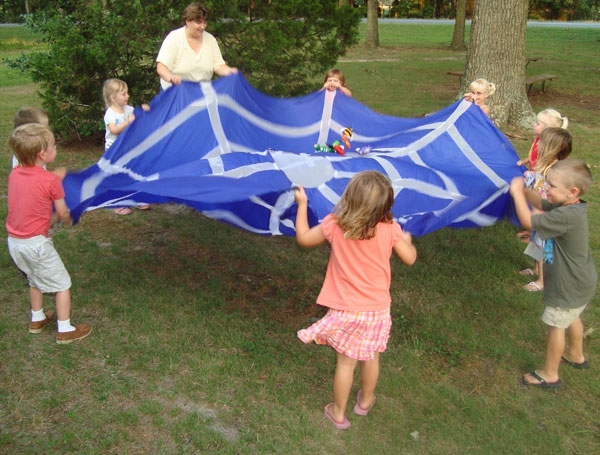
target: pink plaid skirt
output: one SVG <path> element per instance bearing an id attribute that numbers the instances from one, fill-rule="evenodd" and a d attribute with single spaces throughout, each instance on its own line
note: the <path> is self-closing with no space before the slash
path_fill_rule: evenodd
<path id="1" fill-rule="evenodd" d="M 390 309 L 366 312 L 357 312 L 329 309 L 324 317 L 306 329 L 297 331 L 298 338 L 305 343 L 313 341 L 318 344 L 326 344 L 334 348 L 337 352 L 342 353 L 353 359 L 361 360 L 372 360 L 377 352 L 384 352 L 387 347 L 391 325 Z"/>

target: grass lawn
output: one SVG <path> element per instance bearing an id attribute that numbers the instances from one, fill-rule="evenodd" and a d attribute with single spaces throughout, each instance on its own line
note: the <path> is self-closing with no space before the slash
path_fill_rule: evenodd
<path id="1" fill-rule="evenodd" d="M 53 240 L 72 277 L 73 322 L 90 322 L 95 332 L 82 342 L 60 347 L 55 343 L 53 327 L 36 336 L 27 333 L 29 310 L 27 283 L 14 266 L 3 241 L 0 247 L 0 300 L 3 312 L 0 328 L 0 454 L 330 454 L 600 454 L 599 412 L 600 406 L 599 298 L 595 298 L 582 317 L 588 333 L 584 348 L 592 369 L 582 371 L 561 367 L 562 388 L 555 391 L 531 389 L 520 384 L 520 375 L 543 365 L 546 331 L 541 319 L 542 295 L 521 290 L 526 281 L 516 271 L 530 265 L 516 236 L 517 228 L 505 222 L 484 229 L 442 230 L 414 240 L 420 257 L 410 269 L 392 258 L 393 335 L 383 359 L 376 406 L 365 419 L 351 413 L 358 384 L 353 388 L 347 413 L 353 428 L 339 433 L 323 417 L 322 407 L 331 400 L 335 355 L 329 347 L 302 344 L 294 334 L 325 312 L 315 304 L 330 252 L 326 245 L 310 250 L 300 249 L 293 238 L 258 236 L 204 217 L 184 206 L 158 205 L 123 218 L 103 210 L 86 213 L 75 228 L 57 230 Z M 355 97 L 380 113 L 414 118 L 449 105 L 457 95 L 459 80 L 445 73 L 463 67 L 466 53 L 449 51 L 452 25 L 379 24 L 382 48 L 372 51 L 358 45 L 338 62 Z M 535 89 L 529 97 L 536 112 L 551 106 L 569 117 L 575 156 L 591 164 L 596 183 L 588 195 L 591 243 L 595 258 L 600 257 L 598 147 L 600 128 L 598 84 L 598 29 L 529 28 L 526 53 L 540 59 L 527 67 L 529 74 L 553 73 L 559 75 L 545 94 Z M 36 88 L 27 77 L 0 64 L 0 195 L 5 202 L 10 159 L 6 141 L 17 107 L 39 104 Z M 82 143 L 59 147 L 57 165 L 81 170 L 99 159 L 103 147 Z M 29 33 L 19 28 L 0 28 L 0 59 L 36 48 Z M 516 132 L 525 139 L 511 138 L 520 155 L 525 156 L 533 138 L 531 132 Z M 6 202 L 0 204 L 0 219 L 6 220 Z M 45 309 L 54 308 L 53 299 L 47 295 Z"/>

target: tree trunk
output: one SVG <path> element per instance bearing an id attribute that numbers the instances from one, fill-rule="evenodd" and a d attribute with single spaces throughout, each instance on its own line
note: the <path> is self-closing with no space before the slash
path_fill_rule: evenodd
<path id="1" fill-rule="evenodd" d="M 338 6 L 339 5 L 340 7 L 344 6 L 348 6 L 352 7 L 352 0 L 339 0 Z"/>
<path id="2" fill-rule="evenodd" d="M 509 124 L 522 129 L 531 129 L 534 119 L 534 115 L 526 93 L 525 80 L 526 48 L 525 44 L 526 26 L 528 11 L 528 0 L 477 0 L 474 7 L 470 37 L 470 43 L 461 91 L 465 92 L 470 82 L 481 77 L 496 84 L 496 92 L 485 101 L 490 108 L 492 121 L 500 128 Z"/>
<path id="3" fill-rule="evenodd" d="M 457 0 L 456 7 L 455 23 L 452 41 L 450 48 L 453 50 L 460 51 L 465 50 L 465 43 L 464 36 L 465 30 L 466 10 L 466 6 L 467 0 Z"/>
<path id="4" fill-rule="evenodd" d="M 380 45 L 378 33 L 378 2 L 375 0 L 369 0 L 367 8 L 367 19 L 366 36 L 365 43 L 366 47 L 379 47 Z"/>
<path id="5" fill-rule="evenodd" d="M 27 15 L 31 14 L 30 6 L 29 1 L 30 0 L 25 0 L 25 10 Z"/>

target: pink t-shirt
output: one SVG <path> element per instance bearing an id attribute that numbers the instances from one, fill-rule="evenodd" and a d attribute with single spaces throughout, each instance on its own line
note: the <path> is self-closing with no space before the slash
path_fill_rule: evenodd
<path id="1" fill-rule="evenodd" d="M 337 224 L 333 215 L 327 215 L 321 225 L 324 236 L 331 244 L 332 249 L 323 286 L 317 300 L 318 304 L 335 309 L 349 311 L 380 311 L 390 307 L 391 299 L 389 291 L 391 279 L 390 257 L 394 245 L 403 238 L 401 227 L 396 223 L 379 223 L 376 228 L 376 234 L 373 238 L 366 240 L 356 240 L 344 239 L 344 232 Z"/>
<path id="2" fill-rule="evenodd" d="M 11 171 L 8 180 L 8 214 L 6 222 L 6 226 L 9 236 L 24 239 L 42 235 L 47 237 L 51 218 L 53 201 L 63 199 L 65 195 L 60 178 L 54 174 L 37 166 L 18 166 Z"/>

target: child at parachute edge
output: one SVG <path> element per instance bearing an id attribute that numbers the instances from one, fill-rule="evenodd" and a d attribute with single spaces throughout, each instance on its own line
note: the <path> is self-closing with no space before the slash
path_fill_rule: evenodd
<path id="1" fill-rule="evenodd" d="M 104 121 L 106 129 L 105 136 L 105 152 L 109 149 L 121 132 L 135 120 L 134 108 L 127 104 L 129 97 L 127 85 L 123 80 L 112 78 L 105 81 L 103 85 L 103 97 L 106 109 L 104 117 Z M 131 209 L 127 207 L 114 208 L 114 212 L 119 215 L 127 215 L 131 213 Z M 150 111 L 150 107 L 146 104 L 142 104 L 142 109 L 146 111 Z M 139 205 L 139 209 L 149 209 L 149 204 Z"/>
<path id="2" fill-rule="evenodd" d="M 544 388 L 558 388 L 561 384 L 558 373 L 561 362 L 577 369 L 586 369 L 589 365 L 583 354 L 583 326 L 580 316 L 595 293 L 597 278 L 597 273 L 590 254 L 587 204 L 581 198 L 592 185 L 592 177 L 588 166 L 580 160 L 568 159 L 556 163 L 547 173 L 547 199 L 542 198 L 540 194 L 526 187 L 523 178 L 517 177 L 511 182 L 510 189 L 521 225 L 529 229 L 535 229 L 545 241 L 544 254 L 544 270 L 545 278 L 544 299 L 545 309 L 541 320 L 549 326 L 549 331 L 544 368 L 525 375 L 521 378 L 526 385 Z M 527 203 L 545 212 L 532 215 Z M 568 342 L 568 347 L 565 353 L 565 335 Z"/>
<path id="3" fill-rule="evenodd" d="M 360 365 L 361 385 L 353 412 L 360 416 L 366 416 L 375 404 L 375 389 L 379 374 L 379 353 L 386 350 L 391 322 L 390 309 L 391 299 L 389 290 L 391 277 L 390 256 L 393 250 L 406 265 L 412 265 L 416 260 L 417 252 L 411 241 L 411 235 L 394 222 L 390 211 L 394 201 L 393 187 L 384 175 L 375 171 L 363 171 L 352 178 L 332 214 L 326 216 L 321 224 L 309 228 L 307 216 L 308 197 L 301 185 L 294 194 L 298 207 L 296 218 L 296 235 L 299 245 L 306 247 L 316 246 L 327 240 L 331 245 L 331 254 L 324 282 L 316 303 L 329 308 L 325 316 L 308 328 L 298 331 L 297 336 L 305 343 L 313 342 L 330 345 L 336 352 L 336 370 L 333 383 L 333 402 L 326 405 L 324 411 L 326 418 L 339 430 L 347 429 L 351 425 L 345 415 L 346 406 L 352 385 L 356 363 Z"/>
<path id="4" fill-rule="evenodd" d="M 536 136 L 530 150 L 527 158 L 523 160 L 518 160 L 516 164 L 519 166 L 523 166 L 528 165 L 530 170 L 533 171 L 538 158 L 538 145 L 541 133 L 548 127 L 559 127 L 566 130 L 568 126 L 568 118 L 563 116 L 557 111 L 553 109 L 545 109 L 539 113 L 533 127 L 533 131 Z M 517 235 L 526 241 L 530 234 L 528 231 L 520 231 Z M 523 274 L 528 274 L 533 275 L 533 273 L 528 273 L 526 268 Z"/>
<path id="5" fill-rule="evenodd" d="M 338 69 L 331 69 L 326 73 L 323 86 L 320 90 L 334 91 L 339 89 L 342 93 L 350 97 L 353 95 L 349 88 L 347 88 L 345 78 L 342 72 Z"/>
<path id="6" fill-rule="evenodd" d="M 495 92 L 496 88 L 495 84 L 487 81 L 486 79 L 480 78 L 472 82 L 469 86 L 469 92 L 465 93 L 464 98 L 466 100 L 474 103 L 482 109 L 485 114 L 489 117 L 490 113 L 490 109 L 485 103 L 486 98 L 491 95 Z"/>
<path id="7" fill-rule="evenodd" d="M 553 128 L 547 128 L 542 132 L 538 143 L 539 153 L 534 170 L 526 172 L 526 180 L 529 187 L 543 197 L 546 195 L 545 178 L 548 171 L 557 161 L 565 159 L 570 155 L 572 148 L 572 138 L 568 131 L 561 128 Z M 534 259 L 535 263 L 534 269 L 528 268 L 519 271 L 519 275 L 529 276 L 533 276 L 537 275 L 537 280 L 530 282 L 524 286 L 525 290 L 532 292 L 542 291 L 544 287 L 543 268 L 543 263 L 544 243 L 541 237 L 533 230 L 529 236 L 529 241 L 524 253 Z M 537 209 L 533 208 L 533 213 L 538 213 Z"/>
<path id="8" fill-rule="evenodd" d="M 49 120 L 46 112 L 36 107 L 21 107 L 15 114 L 14 119 L 14 123 L 13 127 L 16 128 L 24 124 L 31 123 L 38 123 L 47 126 L 49 125 Z M 18 160 L 15 155 L 13 155 L 12 162 L 12 168 L 15 168 L 19 164 Z"/>
<path id="9" fill-rule="evenodd" d="M 540 136 L 545 129 L 549 127 L 558 127 L 566 130 L 568 126 L 568 118 L 563 116 L 557 111 L 553 109 L 545 109 L 539 113 L 533 127 L 533 131 L 536 136 L 529 152 L 528 158 L 518 161 L 517 165 L 522 166 L 529 165 L 530 170 L 533 170 L 536 164 L 538 157 L 538 149 Z"/>
<path id="10" fill-rule="evenodd" d="M 6 224 L 8 235 L 8 247 L 10 255 L 17 266 L 27 277 L 30 287 L 31 321 L 29 325 L 29 333 L 40 333 L 45 326 L 54 319 L 54 311 L 43 311 L 43 293 L 56 293 L 56 307 L 58 327 L 55 340 L 59 344 L 67 344 L 87 337 L 93 329 L 87 324 L 72 326 L 70 322 L 71 299 L 70 295 L 71 279 L 53 244 L 48 232 L 51 223 L 57 219 L 68 225 L 72 221 L 64 199 L 64 191 L 60 177 L 44 169 L 44 165 L 52 163 L 56 157 L 56 148 L 54 136 L 48 127 L 40 124 L 30 123 L 18 127 L 10 134 L 9 145 L 21 164 L 13 169 L 8 178 L 8 213 Z M 52 205 L 56 214 L 52 217 Z"/>

